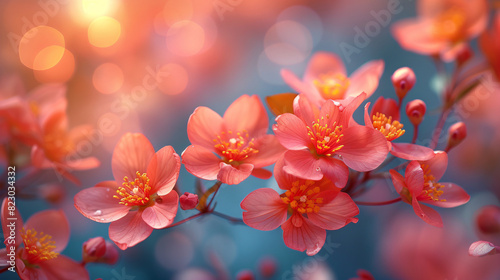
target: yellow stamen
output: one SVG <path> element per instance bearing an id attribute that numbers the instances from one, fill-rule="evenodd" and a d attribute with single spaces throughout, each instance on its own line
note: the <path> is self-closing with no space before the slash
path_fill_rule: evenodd
<path id="1" fill-rule="evenodd" d="M 234 133 L 231 131 L 223 132 L 214 139 L 213 140 L 215 144 L 215 148 L 219 155 L 222 156 L 227 163 L 239 162 L 246 159 L 254 154 L 260 152 L 255 147 L 253 142 L 255 138 L 250 138 L 248 133 L 245 129 L 241 132 Z"/>
<path id="2" fill-rule="evenodd" d="M 322 96 L 326 99 L 343 99 L 346 92 L 350 84 L 350 80 L 344 75 L 340 73 L 331 73 L 327 74 L 321 75 L 320 74 L 319 79 L 314 80 L 313 82 L 315 86 Z"/>
<path id="3" fill-rule="evenodd" d="M 122 204 L 128 206 L 143 206 L 147 204 L 150 200 L 150 195 L 151 188 L 149 185 L 150 180 L 146 173 L 141 174 L 137 171 L 134 181 L 129 181 L 129 179 L 126 175 L 123 180 L 122 186 L 120 186 L 113 197 L 120 200 L 119 204 Z"/>
<path id="4" fill-rule="evenodd" d="M 436 181 L 435 177 L 431 174 L 431 170 L 427 164 L 421 164 L 421 166 L 424 172 L 424 182 L 423 194 L 433 201 L 441 201 L 443 202 L 447 200 L 445 199 L 439 199 L 439 197 L 443 194 L 443 190 L 444 186 Z"/>
<path id="5" fill-rule="evenodd" d="M 293 182 L 292 188 L 281 195 L 281 200 L 290 207 L 293 211 L 297 211 L 301 214 L 308 213 L 319 213 L 320 207 L 316 204 L 323 204 L 323 198 L 314 198 L 314 196 L 320 192 L 320 187 L 314 187 L 315 181 L 306 180 L 305 182 L 297 181 Z"/>
<path id="6" fill-rule="evenodd" d="M 464 36 L 465 32 L 466 24 L 466 18 L 465 11 L 458 7 L 451 7 L 443 12 L 438 16 L 436 18 L 433 25 L 433 32 L 435 36 L 441 39 L 443 38 L 453 42 L 458 42 L 462 40 Z"/>
<path id="7" fill-rule="evenodd" d="M 309 136 L 315 150 L 318 155 L 332 156 L 333 153 L 341 149 L 344 145 L 337 145 L 343 136 L 342 131 L 343 130 L 342 125 L 337 126 L 335 121 L 332 126 L 333 127 L 328 127 L 328 124 L 324 120 L 324 116 L 320 119 L 316 120 L 318 121 L 313 122 L 312 127 L 307 126 Z M 326 117 L 329 118 L 328 114 Z"/>
<path id="8" fill-rule="evenodd" d="M 388 141 L 391 141 L 401 136 L 405 133 L 405 130 L 401 129 L 403 128 L 403 124 L 396 120 L 393 121 L 391 115 L 388 119 L 384 114 L 377 112 L 376 114 L 372 116 L 373 120 L 372 122 L 375 129 L 379 131 L 385 136 Z"/>
<path id="9" fill-rule="evenodd" d="M 52 251 L 56 248 L 55 241 L 52 241 L 52 236 L 45 234 L 42 231 L 39 235 L 34 229 L 29 229 L 27 230 L 23 227 L 20 232 L 20 235 L 24 243 L 25 249 L 28 253 L 28 257 L 27 261 L 31 263 L 53 259 L 58 257 L 59 253 Z"/>

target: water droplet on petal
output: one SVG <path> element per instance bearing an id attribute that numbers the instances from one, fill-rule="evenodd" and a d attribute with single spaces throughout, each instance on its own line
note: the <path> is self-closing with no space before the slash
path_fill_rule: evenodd
<path id="1" fill-rule="evenodd" d="M 321 168 L 319 167 L 317 167 L 316 170 L 316 171 L 320 172 L 318 171 L 321 171 Z"/>
<path id="2" fill-rule="evenodd" d="M 94 213 L 94 215 L 98 216 L 102 215 L 102 211 L 100 210 L 96 210 Z"/>

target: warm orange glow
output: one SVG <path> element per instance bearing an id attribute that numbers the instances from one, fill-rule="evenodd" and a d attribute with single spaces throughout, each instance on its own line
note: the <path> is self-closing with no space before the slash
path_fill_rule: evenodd
<path id="1" fill-rule="evenodd" d="M 200 52 L 204 46 L 205 40 L 205 32 L 201 26 L 191 21 L 180 21 L 171 26 L 167 33 L 167 37 L 166 40 L 168 49 L 173 53 L 180 56 L 191 56 L 196 54 Z"/>
<path id="2" fill-rule="evenodd" d="M 108 15 L 112 13 L 116 8 L 116 1 L 114 0 L 82 0 L 82 7 L 84 12 L 87 17 L 94 18 L 100 16 Z"/>
<path id="3" fill-rule="evenodd" d="M 103 16 L 96 19 L 89 25 L 88 32 L 88 37 L 89 41 L 92 45 L 100 48 L 104 48 L 109 47 L 113 45 L 117 42 L 120 37 L 121 33 L 121 24 L 115 19 L 107 16 Z"/>
<path id="4" fill-rule="evenodd" d="M 51 27 L 45 26 L 38 26 L 26 32 L 21 39 L 19 46 L 19 57 L 22 64 L 31 69 L 36 70 L 45 70 L 53 67 L 62 59 L 65 48 L 65 40 L 63 35 L 57 30 Z"/>
<path id="5" fill-rule="evenodd" d="M 160 75 L 156 77 L 158 84 L 159 89 L 164 93 L 170 95 L 175 95 L 179 94 L 185 90 L 188 84 L 189 80 L 188 74 L 184 67 L 176 64 L 169 64 L 162 67 L 160 73 L 166 73 L 166 75 Z"/>
<path id="6" fill-rule="evenodd" d="M 167 26 L 171 26 L 177 22 L 185 20 L 191 20 L 193 13 L 193 5 L 191 1 L 168 0 L 165 4 L 163 12 L 163 17 Z"/>
<path id="7" fill-rule="evenodd" d="M 62 57 L 58 63 L 53 67 L 49 69 L 45 70 L 34 70 L 34 75 L 37 81 L 41 83 L 64 83 L 68 81 L 73 75 L 75 70 L 75 61 L 74 57 L 72 53 L 66 49 L 62 48 L 63 49 L 63 53 Z"/>
<path id="8" fill-rule="evenodd" d="M 117 91 L 122 87 L 124 80 L 124 76 L 123 72 L 121 68 L 115 64 L 109 63 L 105 63 L 97 67 L 93 74 L 93 78 L 92 79 L 94 87 L 100 92 L 105 94 L 109 94 L 113 93 Z"/>

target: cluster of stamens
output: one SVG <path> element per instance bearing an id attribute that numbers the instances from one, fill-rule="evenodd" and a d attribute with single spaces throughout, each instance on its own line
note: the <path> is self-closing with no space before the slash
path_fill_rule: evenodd
<path id="1" fill-rule="evenodd" d="M 386 117 L 386 115 L 378 112 L 372 116 L 373 121 L 372 122 L 375 129 L 379 131 L 385 136 L 388 141 L 391 141 L 403 135 L 406 131 L 401 128 L 403 128 L 403 124 L 396 120 L 392 121 L 392 116 Z"/>
<path id="2" fill-rule="evenodd" d="M 443 37 L 451 41 L 460 41 L 464 29 L 466 25 L 466 18 L 465 14 L 463 10 L 457 7 L 453 7 L 441 13 L 436 19 L 434 23 L 434 34 L 439 37 L 444 38 Z"/>
<path id="3" fill-rule="evenodd" d="M 250 138 L 248 133 L 245 129 L 241 132 L 234 133 L 230 130 L 226 132 L 223 132 L 219 135 L 213 141 L 215 144 L 215 148 L 218 152 L 228 163 L 237 162 L 247 159 L 250 156 L 259 152 L 255 147 L 253 142 L 255 138 Z"/>
<path id="4" fill-rule="evenodd" d="M 320 192 L 320 187 L 313 187 L 314 181 L 307 180 L 302 185 L 299 180 L 292 183 L 292 188 L 281 195 L 281 198 L 284 203 L 288 204 L 292 209 L 297 211 L 301 214 L 308 213 L 318 213 L 321 207 L 316 204 L 323 204 L 323 198 L 311 198 Z"/>
<path id="5" fill-rule="evenodd" d="M 434 201 L 441 201 L 443 202 L 447 200 L 445 199 L 439 199 L 439 198 L 443 193 L 442 187 L 443 189 L 443 185 L 438 183 L 435 178 L 431 173 L 431 171 L 428 165 L 424 164 L 421 165 L 421 166 L 424 173 L 424 186 L 423 191 L 422 193 L 428 197 L 430 199 Z"/>
<path id="6" fill-rule="evenodd" d="M 346 92 L 350 84 L 350 80 L 344 75 L 340 73 L 336 73 L 334 74 L 330 73 L 328 74 L 320 75 L 319 79 L 314 80 L 313 83 L 320 93 L 325 99 L 343 99 Z"/>
<path id="7" fill-rule="evenodd" d="M 308 135 L 310 139 L 313 144 L 317 154 L 320 155 L 332 156 L 333 152 L 340 150 L 344 145 L 337 145 L 343 136 L 342 131 L 342 126 L 337 126 L 335 121 L 332 126 L 333 127 L 328 127 L 328 123 L 324 123 L 324 117 L 312 123 L 312 126 L 307 126 L 308 131 Z M 330 117 L 327 114 L 326 118 Z"/>
<path id="8" fill-rule="evenodd" d="M 135 175 L 137 176 L 133 181 L 129 181 L 129 177 L 125 176 L 122 185 L 116 191 L 117 195 L 114 195 L 113 197 L 120 200 L 119 204 L 122 204 L 128 206 L 142 206 L 148 203 L 150 199 L 150 194 L 151 188 L 149 184 L 150 179 L 148 177 L 146 173 L 141 174 L 138 170 Z"/>
<path id="9" fill-rule="evenodd" d="M 21 237 L 24 243 L 25 249 L 28 253 L 28 261 L 32 263 L 36 263 L 38 261 L 43 261 L 53 259 L 58 257 L 59 253 L 52 251 L 56 248 L 55 241 L 51 240 L 52 236 L 45 234 L 42 231 L 39 235 L 34 229 L 25 230 L 23 227 L 20 232 Z"/>

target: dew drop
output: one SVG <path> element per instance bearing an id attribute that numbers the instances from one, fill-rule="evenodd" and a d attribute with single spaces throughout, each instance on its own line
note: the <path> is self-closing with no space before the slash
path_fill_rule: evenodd
<path id="1" fill-rule="evenodd" d="M 319 167 L 317 167 L 316 170 L 316 171 L 320 172 L 318 171 L 321 171 L 321 168 Z"/>
<path id="2" fill-rule="evenodd" d="M 94 215 L 100 216 L 101 214 L 102 216 L 102 211 L 100 210 L 96 210 L 94 213 Z"/>

